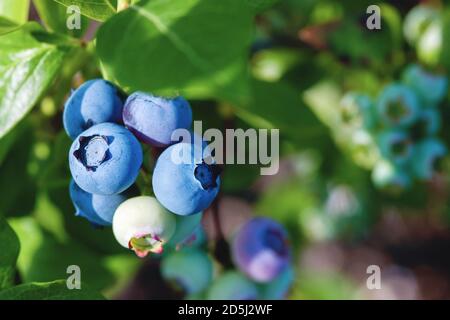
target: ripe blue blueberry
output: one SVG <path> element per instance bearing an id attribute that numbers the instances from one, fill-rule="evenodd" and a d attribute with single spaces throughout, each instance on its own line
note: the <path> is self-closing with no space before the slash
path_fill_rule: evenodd
<path id="1" fill-rule="evenodd" d="M 380 118 L 387 126 L 409 126 L 413 124 L 417 118 L 419 113 L 419 101 L 414 91 L 410 88 L 404 85 L 394 83 L 384 88 L 379 97 L 377 103 L 377 110 Z"/>
<path id="2" fill-rule="evenodd" d="M 428 105 L 436 105 L 444 98 L 447 93 L 448 84 L 448 80 L 445 76 L 429 72 L 420 66 L 416 64 L 412 64 L 405 70 L 402 78 L 403 82 L 409 86 L 416 91 L 419 97 Z"/>
<path id="3" fill-rule="evenodd" d="M 233 259 L 238 267 L 242 271 L 252 279 L 258 282 L 267 282 L 272 280 L 276 277 L 288 267 L 290 259 L 290 250 L 288 245 L 287 234 L 283 227 L 278 223 L 268 218 L 260 217 L 252 219 L 240 228 L 233 241 L 232 248 Z"/>
<path id="4" fill-rule="evenodd" d="M 92 126 L 98 124 L 106 122 L 121 122 L 123 105 L 119 92 L 115 86 L 109 82 L 101 79 L 94 79 L 86 82 L 71 94 L 65 105 L 63 116 L 63 121 L 64 127 L 68 135 L 73 139 Z"/>
<path id="5" fill-rule="evenodd" d="M 76 209 L 76 215 L 86 218 L 89 221 L 94 224 L 102 226 L 108 226 L 112 224 L 113 216 L 117 208 L 127 198 L 124 194 L 104 195 L 92 194 L 83 190 L 72 180 L 70 184 L 70 195 L 73 203 Z"/>
<path id="6" fill-rule="evenodd" d="M 210 300 L 254 300 L 258 299 L 260 295 L 257 286 L 251 281 L 246 277 L 240 273 L 235 271 L 229 271 L 219 276 L 214 282 L 213 282 L 208 291 L 207 298 Z"/>
<path id="7" fill-rule="evenodd" d="M 140 145 L 136 138 L 125 128 L 119 125 L 111 123 L 103 123 L 94 126 L 80 134 L 74 141 L 70 149 L 69 158 L 70 169 L 73 177 L 78 186 L 90 193 L 109 195 L 122 192 L 132 185 L 137 177 L 142 163 L 142 150 Z"/>
<path id="8" fill-rule="evenodd" d="M 143 142 L 154 146 L 161 147 L 172 144 L 171 136 L 173 131 L 181 128 L 190 129 L 192 121 L 192 111 L 190 105 L 183 97 L 179 96 L 172 99 L 164 98 L 141 92 L 136 92 L 129 96 L 124 106 L 123 113 L 123 120 L 126 126 Z"/>
<path id="9" fill-rule="evenodd" d="M 416 177 L 422 180 L 429 180 L 432 178 L 439 160 L 443 158 L 446 154 L 447 150 L 444 144 L 443 144 L 437 139 L 430 138 L 420 142 L 417 146 L 414 157 L 412 163 L 412 168 L 414 173 Z"/>
<path id="10" fill-rule="evenodd" d="M 372 172 L 372 180 L 375 185 L 376 186 L 381 189 L 385 189 L 386 191 L 394 193 L 398 193 L 403 191 L 407 189 L 411 186 L 411 177 L 406 173 L 405 169 L 386 160 L 379 160 L 376 164 Z"/>
<path id="11" fill-rule="evenodd" d="M 279 300 L 284 299 L 287 297 L 289 290 L 292 285 L 294 281 L 294 271 L 291 265 L 287 269 L 270 282 L 260 285 L 261 298 L 265 300 Z"/>
<path id="12" fill-rule="evenodd" d="M 178 143 L 169 147 L 159 156 L 154 169 L 152 182 L 155 195 L 162 205 L 172 212 L 181 215 L 190 215 L 204 210 L 210 205 L 218 193 L 220 184 L 220 172 L 219 168 L 210 157 L 205 158 L 203 152 L 206 150 L 202 146 L 188 143 Z"/>
<path id="13" fill-rule="evenodd" d="M 179 251 L 173 252 L 168 255 L 163 257 L 161 265 L 161 269 L 162 275 L 165 279 L 181 289 L 187 294 L 194 294 L 206 289 L 212 280 L 213 272 L 213 265 L 211 260 L 205 252 L 195 248 L 186 248 Z"/>
<path id="14" fill-rule="evenodd" d="M 162 207 L 155 198 L 148 196 L 141 196 L 128 199 L 117 208 L 113 217 L 113 222 L 112 226 L 114 235 L 119 244 L 134 251 L 138 257 L 145 257 L 149 252 L 158 253 L 163 253 L 163 247 L 170 239 L 174 233 L 176 225 L 175 215 L 169 212 Z"/>
<path id="15" fill-rule="evenodd" d="M 388 130 L 381 133 L 379 137 L 379 143 L 381 155 L 386 158 L 392 161 L 396 164 L 404 164 L 409 160 L 412 155 L 413 150 L 413 146 L 411 140 L 409 136 L 405 131 L 399 130 Z"/>

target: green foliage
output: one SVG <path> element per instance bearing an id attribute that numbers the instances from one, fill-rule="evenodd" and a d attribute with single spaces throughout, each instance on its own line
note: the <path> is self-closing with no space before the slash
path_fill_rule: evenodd
<path id="1" fill-rule="evenodd" d="M 45 283 L 27 283 L 1 291 L 0 292 L 0 300 L 104 300 L 103 296 L 82 284 L 80 290 L 68 290 L 65 279 L 56 281 Z"/>
<path id="2" fill-rule="evenodd" d="M 117 0 L 92 0 L 88 1 L 80 0 L 53 0 L 67 7 L 74 5 L 80 8 L 82 14 L 92 19 L 100 21 L 104 21 L 114 15 L 117 11 Z"/>
<path id="3" fill-rule="evenodd" d="M 141 261 L 123 251 L 108 228 L 99 231 L 75 214 L 68 190 L 70 175 L 66 156 L 71 142 L 62 130 L 61 111 L 70 89 L 89 79 L 101 76 L 112 81 L 127 93 L 139 90 L 170 96 L 181 94 L 188 98 L 193 107 L 194 119 L 203 121 L 203 128 L 263 128 L 280 130 L 280 156 L 289 167 L 278 176 L 260 178 L 260 165 L 226 165 L 222 178 L 221 192 L 255 200 L 255 212 L 282 222 L 287 228 L 295 248 L 300 249 L 314 241 L 353 240 L 366 236 L 384 206 L 397 210 L 412 208 L 424 210 L 430 202 L 430 192 L 435 186 L 419 184 L 400 196 L 381 195 L 370 185 L 370 171 L 380 156 L 373 143 L 369 143 L 346 124 L 342 115 L 342 98 L 350 91 L 362 92 L 375 101 L 382 87 L 397 78 L 406 64 L 419 61 L 433 72 L 443 74 L 450 71 L 450 10 L 446 2 L 416 34 L 417 39 L 406 44 L 402 35 L 402 24 L 409 5 L 381 2 L 382 30 L 368 30 L 365 25 L 366 10 L 371 1 L 291 0 L 33 0 L 41 25 L 28 21 L 30 0 L 0 0 L 0 231 L 0 299 L 103 299 L 96 289 L 111 299 L 124 288 L 142 265 Z M 316 270 L 300 270 L 291 298 L 338 299 L 357 298 L 355 284 L 336 270 L 319 274 Z M 65 283 L 67 267 L 73 264 L 80 265 L 82 274 L 82 290 L 68 290 Z M 77 5 L 83 14 L 81 30 L 67 30 L 68 6 Z M 137 183 L 141 193 L 152 194 L 151 174 L 141 175 Z M 441 106 L 442 120 L 449 117 L 448 94 Z M 444 120 L 441 137 L 449 144 L 448 125 Z M 146 147 L 144 159 L 151 159 L 153 151 Z M 146 169 L 150 171 L 155 162 L 146 160 Z M 99 25 L 98 33 L 87 36 L 86 30 L 93 31 Z"/>
<path id="4" fill-rule="evenodd" d="M 9 20 L 9 19 L 2 17 L 0 17 L 0 35 L 2 35 L 11 32 L 15 30 L 19 27 L 16 23 Z"/>
<path id="5" fill-rule="evenodd" d="M 34 219 L 30 217 L 25 218 L 11 219 L 10 222 L 18 236 L 21 244 L 21 250 L 17 265 L 24 282 L 45 282 L 68 277 L 67 271 L 67 267 L 71 265 L 77 265 L 80 267 L 82 280 L 93 288 L 100 289 L 107 287 L 113 280 L 113 276 L 101 265 L 93 252 L 88 248 L 75 241 L 69 241 L 61 242 L 56 239 L 41 229 Z"/>
<path id="6" fill-rule="evenodd" d="M 29 0 L 2 0 L 0 3 L 0 16 L 8 18 L 10 20 L 19 24 L 23 24 L 27 21 L 29 8 Z"/>
<path id="7" fill-rule="evenodd" d="M 19 242 L 17 236 L 5 220 L 0 216 L 0 241 L 1 245 L 0 252 L 0 290 L 10 287 L 13 283 L 14 278 L 15 274 L 15 265 L 19 252 Z"/>
<path id="8" fill-rule="evenodd" d="M 42 21 L 48 30 L 64 34 L 68 34 L 76 37 L 80 37 L 86 30 L 88 23 L 88 19 L 83 16 L 81 20 L 81 28 L 79 29 L 69 30 L 66 25 L 68 16 L 67 9 L 66 7 L 61 5 L 54 1 L 44 0 L 32 0 L 36 8 Z"/>
<path id="9" fill-rule="evenodd" d="M 6 134 L 15 124 L 23 118 L 26 114 L 36 103 L 53 82 L 60 69 L 68 50 L 66 44 L 59 46 L 56 44 L 37 40 L 35 36 L 37 33 L 41 37 L 48 36 L 39 32 L 43 31 L 33 23 L 15 31 L 0 37 L 0 45 L 3 49 L 0 53 L 0 70 L 2 70 L 0 77 L 0 82 L 2 85 L 0 88 L 0 138 Z"/>
<path id="10" fill-rule="evenodd" d="M 142 1 L 115 16 L 102 25 L 97 36 L 97 48 L 105 77 L 116 82 L 127 91 L 143 90 L 167 95 L 182 94 L 191 98 L 211 98 L 220 97 L 239 102 L 246 97 L 246 60 L 251 39 L 252 23 L 252 14 L 245 2 L 238 0 L 224 0 L 216 3 L 206 0 L 177 0 L 169 1 L 157 0 L 155 1 Z M 116 37 L 126 28 L 128 37 Z"/>

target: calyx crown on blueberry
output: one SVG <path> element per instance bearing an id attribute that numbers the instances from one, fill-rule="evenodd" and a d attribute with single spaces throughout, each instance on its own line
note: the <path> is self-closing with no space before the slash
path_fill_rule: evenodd
<path id="1" fill-rule="evenodd" d="M 178 286 L 187 294 L 207 293 L 210 298 L 229 298 L 252 299 L 258 298 L 261 282 L 268 286 L 260 290 L 265 296 L 282 294 L 290 284 L 290 277 L 279 277 L 271 285 L 271 278 L 275 279 L 289 259 L 289 252 L 284 231 L 274 222 L 267 219 L 257 218 L 241 230 L 236 240 L 238 244 L 233 249 L 237 265 L 248 277 L 238 272 L 227 272 L 213 283 L 213 264 L 210 258 L 203 250 L 206 245 L 205 234 L 201 222 L 204 210 L 210 206 L 219 192 L 222 167 L 215 162 L 204 140 L 195 142 L 198 137 L 187 142 L 171 141 L 172 132 L 178 128 L 190 129 L 192 120 L 192 109 L 183 97 L 165 98 L 142 92 L 137 92 L 128 97 L 122 111 L 120 91 L 107 81 L 97 79 L 87 82 L 74 91 L 67 102 L 63 118 L 66 131 L 73 140 L 69 153 L 69 166 L 73 179 L 70 184 L 70 195 L 78 216 L 83 217 L 96 226 L 112 226 L 112 231 L 118 243 L 143 258 L 152 253 L 162 256 L 161 270 L 164 279 Z M 133 187 L 144 163 L 142 147 L 138 140 L 146 144 L 163 149 L 153 169 L 152 182 L 154 197 L 145 195 L 132 196 L 129 190 Z M 174 154 L 181 153 L 189 156 L 189 161 L 175 162 Z M 261 268 L 253 264 L 255 260 L 260 260 Z M 121 116 L 117 116 L 118 109 Z"/>

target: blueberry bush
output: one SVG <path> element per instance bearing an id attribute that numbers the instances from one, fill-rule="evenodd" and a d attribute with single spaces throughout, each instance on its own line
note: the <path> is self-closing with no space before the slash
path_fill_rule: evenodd
<path id="1" fill-rule="evenodd" d="M 0 299 L 361 299 L 449 298 L 450 289 L 441 284 L 450 281 L 450 262 L 441 256 L 450 246 L 449 204 L 450 176 L 448 119 L 449 115 L 450 30 L 450 5 L 445 1 L 383 1 L 371 12 L 371 1 L 284 0 L 2 0 L 0 10 Z M 279 129 L 279 171 L 274 175 L 260 175 L 264 163 L 219 163 L 207 140 L 194 131 L 194 121 L 201 121 L 204 130 L 212 127 L 224 133 L 229 129 Z M 383 269 L 383 290 L 370 291 L 365 284 L 369 265 Z M 190 132 L 189 139 L 173 140 L 173 133 L 182 128 Z M 175 163 L 174 154 L 189 157 L 189 163 Z M 370 27 L 370 20 L 379 19 L 379 28 Z M 245 146 L 244 154 L 251 153 L 250 143 Z"/>

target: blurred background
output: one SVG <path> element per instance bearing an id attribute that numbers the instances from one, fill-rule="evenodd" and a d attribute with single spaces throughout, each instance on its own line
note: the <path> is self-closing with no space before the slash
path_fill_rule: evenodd
<path id="1" fill-rule="evenodd" d="M 215 204 L 205 212 L 202 223 L 207 237 L 205 245 L 216 259 L 225 249 L 218 244 L 220 233 L 228 241 L 242 224 L 254 215 L 268 216 L 282 223 L 288 231 L 293 253 L 294 280 L 287 295 L 287 299 L 450 299 L 450 211 L 449 207 L 450 157 L 445 151 L 428 161 L 421 158 L 434 150 L 416 148 L 408 162 L 411 166 L 421 162 L 419 170 L 431 168 L 431 173 L 424 177 L 407 170 L 400 172 L 406 180 L 397 180 L 398 171 L 378 175 L 375 169 L 386 157 L 382 150 L 392 141 L 378 138 L 386 129 L 377 125 L 375 130 L 353 125 L 364 117 L 364 113 L 351 109 L 351 122 L 347 118 L 349 110 L 344 98 L 348 93 L 366 95 L 372 104 L 369 108 L 376 109 L 384 87 L 401 80 L 409 66 L 416 65 L 445 82 L 450 70 L 450 3 L 446 1 L 394 1 L 373 3 L 369 1 L 281 0 L 255 17 L 255 30 L 248 61 L 253 97 L 252 103 L 244 107 L 211 100 L 190 100 L 196 120 L 202 120 L 204 128 L 280 128 L 280 171 L 275 176 L 261 176 L 256 165 L 226 165 L 221 192 Z M 64 102 L 71 87 L 76 87 L 87 79 L 100 76 L 97 59 L 87 60 L 75 77 L 58 79 L 36 106 L 17 127 L 0 140 L 0 215 L 5 216 L 20 239 L 21 249 L 17 266 L 16 282 L 48 281 L 66 277 L 66 265 L 76 264 L 81 267 L 83 281 L 112 299 L 137 299 L 182 298 L 182 294 L 161 278 L 159 258 L 139 259 L 119 246 L 108 229 L 96 229 L 84 220 L 76 217 L 68 192 L 70 177 L 67 154 L 71 141 L 63 131 L 61 118 Z M 434 139 L 448 148 L 450 144 L 450 131 L 446 120 L 449 116 L 449 95 L 447 87 L 435 107 L 438 126 L 426 139 Z M 381 290 L 369 290 L 366 284 L 370 264 L 381 267 Z M 368 30 L 366 23 L 372 13 L 365 12 L 372 3 L 381 9 L 381 29 Z M 85 41 L 91 40 L 100 24 L 83 18 Z M 29 18 L 44 24 L 34 2 L 30 3 Z M 435 92 L 437 82 L 424 82 L 416 91 Z M 413 147 L 420 144 L 412 137 L 409 142 Z M 418 109 L 427 109 L 420 101 Z"/>

